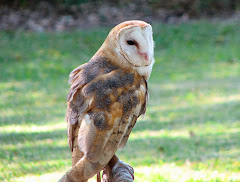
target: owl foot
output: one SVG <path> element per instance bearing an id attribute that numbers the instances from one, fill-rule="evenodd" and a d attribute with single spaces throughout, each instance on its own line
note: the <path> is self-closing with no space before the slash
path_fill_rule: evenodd
<path id="1" fill-rule="evenodd" d="M 112 168 L 108 166 L 111 166 L 109 165 L 108 165 L 104 168 L 102 176 L 102 182 L 133 182 L 134 180 L 134 172 L 133 168 L 129 165 L 120 160 L 118 160 Z"/>

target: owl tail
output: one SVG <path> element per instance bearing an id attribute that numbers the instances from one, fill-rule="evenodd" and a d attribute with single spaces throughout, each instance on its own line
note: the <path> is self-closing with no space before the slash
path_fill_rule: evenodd
<path id="1" fill-rule="evenodd" d="M 70 169 L 59 181 L 60 182 L 87 182 L 89 178 L 90 178 L 96 174 L 97 174 L 97 182 L 133 182 L 134 180 L 134 172 L 133 168 L 129 165 L 118 159 L 119 158 L 115 155 L 114 155 L 107 165 L 103 166 L 98 163 L 92 163 L 88 161 L 84 157 L 80 160 L 79 160 L 77 164 Z M 101 181 L 100 175 L 100 171 L 104 168 L 102 176 L 102 180 Z"/>
<path id="2" fill-rule="evenodd" d="M 98 163 L 93 163 L 88 160 L 84 157 L 83 157 L 58 181 L 61 182 L 87 182 L 89 178 L 93 177 L 96 174 L 104 168 L 104 166 Z"/>

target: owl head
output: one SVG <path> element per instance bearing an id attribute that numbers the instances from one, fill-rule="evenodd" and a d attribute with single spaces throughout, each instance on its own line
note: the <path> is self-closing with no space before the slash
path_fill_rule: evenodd
<path id="1" fill-rule="evenodd" d="M 110 57 L 114 61 L 120 65 L 124 67 L 130 67 L 138 71 L 140 75 L 146 76 L 147 80 L 150 75 L 154 61 L 154 45 L 152 33 L 152 26 L 146 22 L 137 20 L 131 21 L 126 21 L 114 27 L 110 32 L 102 46 L 98 52 L 98 57 L 100 52 L 102 57 L 103 53 L 105 57 Z"/>

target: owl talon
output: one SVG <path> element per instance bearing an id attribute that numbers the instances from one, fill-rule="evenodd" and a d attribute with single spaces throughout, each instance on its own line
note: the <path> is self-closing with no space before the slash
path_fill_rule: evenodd
<path id="1" fill-rule="evenodd" d="M 134 180 L 134 172 L 133 168 L 129 165 L 120 160 L 116 163 L 116 165 L 112 168 L 111 172 L 112 180 L 114 182 L 133 182 Z"/>

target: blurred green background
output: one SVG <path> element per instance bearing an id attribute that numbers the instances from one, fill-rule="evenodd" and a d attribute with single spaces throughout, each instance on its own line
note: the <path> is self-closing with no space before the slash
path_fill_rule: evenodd
<path id="1" fill-rule="evenodd" d="M 126 147 L 117 153 L 121 159 L 135 168 L 135 181 L 159 182 L 164 181 L 175 182 L 182 181 L 193 182 L 210 181 L 214 182 L 229 181 L 240 181 L 240 36 L 240 23 L 238 19 L 224 20 L 212 20 L 204 19 L 175 24 L 156 22 L 152 23 L 154 33 L 155 49 L 155 63 L 149 83 L 150 97 L 145 118 L 139 119 L 131 135 Z M 65 118 L 66 98 L 69 87 L 67 83 L 69 73 L 78 66 L 88 61 L 101 45 L 112 27 L 100 27 L 88 30 L 73 30 L 66 32 L 46 32 L 0 31 L 0 181 L 57 181 L 71 166 L 71 153 L 67 144 L 67 135 Z"/>

